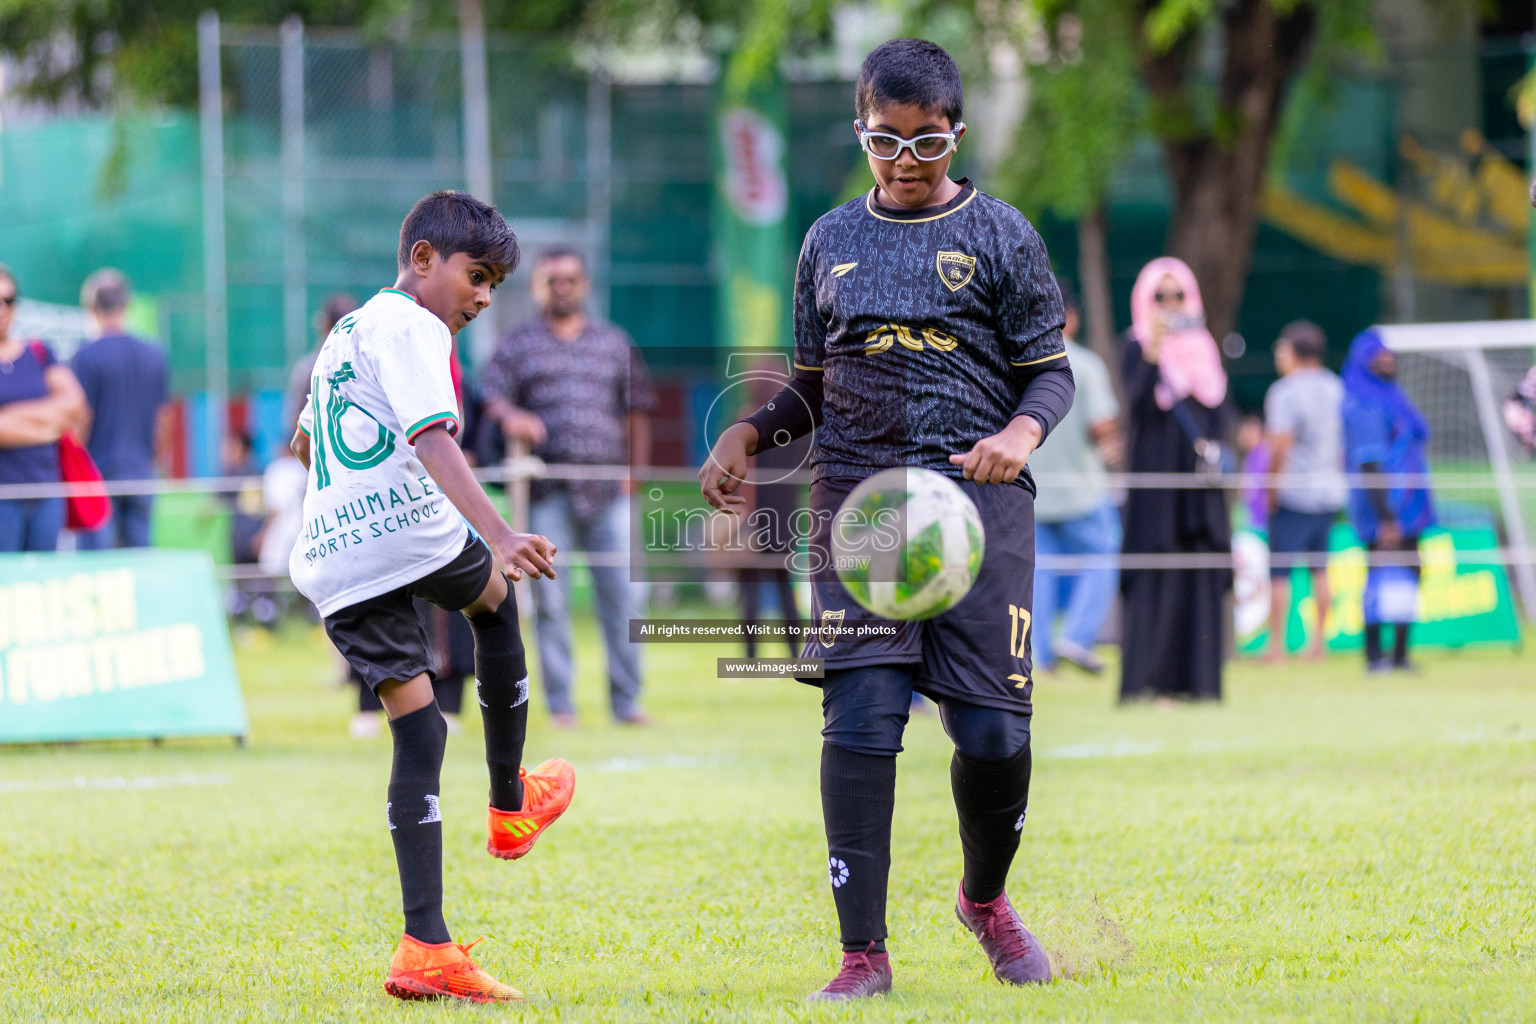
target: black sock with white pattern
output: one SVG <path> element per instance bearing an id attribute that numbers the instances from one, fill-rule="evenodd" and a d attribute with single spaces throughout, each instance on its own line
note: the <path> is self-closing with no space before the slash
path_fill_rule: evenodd
<path id="1" fill-rule="evenodd" d="M 844 951 L 885 953 L 887 888 L 890 865 L 891 829 L 895 795 L 896 757 L 869 755 L 824 742 L 821 763 L 821 794 L 829 854 L 828 866 Z"/>
<path id="2" fill-rule="evenodd" d="M 436 701 L 390 721 L 394 750 L 388 796 L 387 814 L 401 885 L 406 933 L 421 942 L 433 944 L 451 941 L 443 916 L 441 813 L 439 809 L 440 772 L 446 745 L 447 727 Z"/>
<path id="3" fill-rule="evenodd" d="M 964 867 L 963 888 L 966 898 L 974 902 L 990 902 L 1003 893 L 1008 872 L 1018 848 L 1027 810 L 1032 763 L 1030 747 L 1027 742 L 1018 753 L 1004 760 L 978 760 L 955 751 L 951 763 L 952 792 L 958 815 Z"/>
<path id="4" fill-rule="evenodd" d="M 486 756 L 490 777 L 490 806 L 502 811 L 519 811 L 523 805 L 523 788 L 519 773 L 527 730 L 528 700 L 528 676 L 524 646 L 521 638 L 515 596 L 509 583 L 506 597 L 496 611 L 468 617 L 475 640 L 476 688 L 482 716 Z"/>

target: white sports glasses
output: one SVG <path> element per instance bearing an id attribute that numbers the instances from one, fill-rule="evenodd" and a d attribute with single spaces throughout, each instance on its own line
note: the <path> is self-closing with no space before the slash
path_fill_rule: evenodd
<path id="1" fill-rule="evenodd" d="M 965 129 L 964 122 L 957 122 L 951 132 L 923 134 L 907 140 L 891 133 L 869 131 L 862 121 L 855 121 L 861 145 L 865 152 L 879 159 L 891 161 L 898 159 L 903 149 L 909 149 L 917 160 L 924 162 L 938 161 L 956 149 L 959 133 Z"/>

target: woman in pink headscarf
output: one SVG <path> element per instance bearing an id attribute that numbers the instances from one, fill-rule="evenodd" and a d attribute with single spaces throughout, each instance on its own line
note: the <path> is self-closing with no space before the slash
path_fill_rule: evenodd
<path id="1" fill-rule="evenodd" d="M 1218 470 L 1231 419 L 1225 372 L 1216 343 L 1206 328 L 1198 284 L 1187 264 L 1166 256 L 1152 261 L 1139 274 L 1131 298 L 1133 324 L 1124 343 L 1121 367 L 1130 426 L 1128 469 L 1134 473 L 1194 473 Z M 1131 569 L 1122 572 L 1122 701 L 1158 697 L 1220 699 L 1225 597 L 1232 581 L 1229 569 Z M 1218 488 L 1194 487 L 1182 489 L 1131 489 L 1126 507 L 1123 551 L 1128 554 L 1190 554 L 1231 552 L 1231 532 L 1225 492 Z"/>

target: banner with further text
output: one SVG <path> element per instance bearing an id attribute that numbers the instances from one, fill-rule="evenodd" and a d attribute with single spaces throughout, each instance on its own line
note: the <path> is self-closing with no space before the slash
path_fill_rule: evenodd
<path id="1" fill-rule="evenodd" d="M 724 87 L 717 107 L 713 148 L 716 178 L 713 220 L 718 275 L 716 292 L 717 344 L 724 348 L 784 348 L 791 344 L 788 220 L 790 194 L 786 166 L 785 101 L 782 82 L 774 72 L 742 96 Z"/>
<path id="2" fill-rule="evenodd" d="M 205 552 L 147 550 L 63 555 L 0 555 L 0 743 L 204 735 L 246 736 L 248 724 L 212 561 Z"/>
<path id="3" fill-rule="evenodd" d="M 1521 633 L 1504 567 L 1491 557 L 1498 549 L 1498 537 L 1491 528 L 1433 528 L 1419 539 L 1421 567 L 1413 641 L 1415 646 L 1461 647 L 1478 644 L 1520 644 Z M 1350 527 L 1339 523 L 1331 531 L 1326 573 L 1330 597 L 1325 623 L 1325 644 L 1329 650 L 1357 650 L 1363 646 L 1367 552 Z M 1238 651 L 1254 655 L 1267 649 L 1270 604 L 1269 552 L 1264 534 L 1245 528 L 1234 535 L 1236 636 Z M 1292 569 L 1285 647 L 1292 652 L 1303 650 L 1315 629 L 1317 612 L 1309 571 Z"/>

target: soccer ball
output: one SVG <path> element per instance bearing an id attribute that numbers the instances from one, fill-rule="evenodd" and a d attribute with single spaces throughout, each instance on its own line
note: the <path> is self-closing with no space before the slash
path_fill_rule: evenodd
<path id="1" fill-rule="evenodd" d="M 939 473 L 915 467 L 897 467 L 878 473 L 859 484 L 844 501 L 832 526 L 832 565 L 846 589 L 860 605 L 880 617 L 904 620 L 927 619 L 952 608 L 968 593 L 980 570 L 984 549 L 984 532 L 978 509 L 956 483 Z"/>

